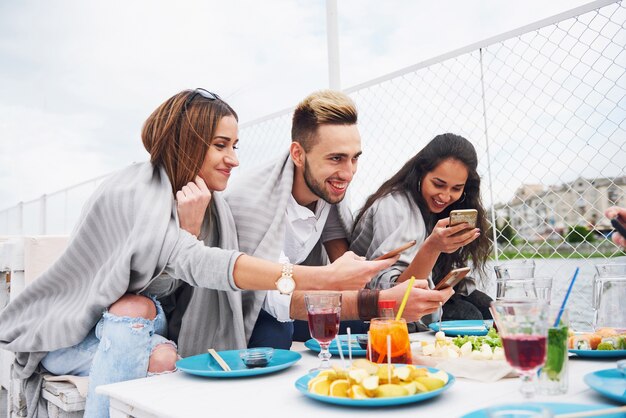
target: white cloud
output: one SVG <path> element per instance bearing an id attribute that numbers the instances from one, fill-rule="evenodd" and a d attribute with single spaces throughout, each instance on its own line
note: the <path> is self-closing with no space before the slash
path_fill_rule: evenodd
<path id="1" fill-rule="evenodd" d="M 139 137 L 142 122 L 161 101 L 184 88 L 202 86 L 221 93 L 237 110 L 244 122 L 293 105 L 309 92 L 327 86 L 325 2 L 276 0 L 258 1 L 185 1 L 147 0 L 92 2 L 27 0 L 0 4 L 0 120 L 0 209 L 23 200 L 28 200 L 146 158 Z M 343 0 L 339 1 L 342 83 L 345 88 L 577 5 L 582 1 L 482 1 L 466 2 Z"/>

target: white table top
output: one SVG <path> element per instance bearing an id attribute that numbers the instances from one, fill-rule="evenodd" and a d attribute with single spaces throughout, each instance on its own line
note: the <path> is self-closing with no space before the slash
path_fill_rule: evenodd
<path id="1" fill-rule="evenodd" d="M 397 416 L 442 417 L 457 417 L 472 411 L 501 403 L 524 402 L 518 390 L 520 383 L 518 379 L 505 379 L 492 383 L 483 383 L 458 377 L 452 388 L 429 400 L 403 406 L 380 408 L 354 408 L 337 406 L 316 401 L 301 394 L 295 387 L 294 382 L 318 364 L 317 353 L 307 350 L 302 343 L 294 343 L 291 349 L 302 353 L 302 359 L 290 368 L 276 373 L 245 378 L 220 379 L 200 377 L 180 372 L 102 386 L 96 391 L 111 397 L 111 418 L 132 416 L 137 418 L 152 417 L 271 417 L 275 418 L 284 417 L 296 418 L 313 417 L 323 418 L 381 414 L 383 408 L 385 417 Z M 616 360 L 593 360 L 574 357 L 570 357 L 569 367 L 570 375 L 568 394 L 556 396 L 536 396 L 535 402 L 554 402 L 620 405 L 596 393 L 584 383 L 583 376 L 593 371 L 615 367 Z"/>

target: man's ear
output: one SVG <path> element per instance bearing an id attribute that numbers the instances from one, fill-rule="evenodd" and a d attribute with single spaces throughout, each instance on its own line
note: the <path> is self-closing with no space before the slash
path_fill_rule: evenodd
<path id="1" fill-rule="evenodd" d="M 305 152 L 303 148 L 300 144 L 296 142 L 292 142 L 290 146 L 290 155 L 293 162 L 295 166 L 300 168 L 304 167 L 305 161 Z"/>

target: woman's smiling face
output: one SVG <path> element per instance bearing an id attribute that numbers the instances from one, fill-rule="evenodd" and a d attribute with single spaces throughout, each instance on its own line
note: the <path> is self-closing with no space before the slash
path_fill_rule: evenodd
<path id="1" fill-rule="evenodd" d="M 430 211 L 434 213 L 440 213 L 447 207 L 461 198 L 468 176 L 468 169 L 461 161 L 452 158 L 441 161 L 432 171 L 425 174 L 421 182 L 421 195 L 427 204 Z"/>

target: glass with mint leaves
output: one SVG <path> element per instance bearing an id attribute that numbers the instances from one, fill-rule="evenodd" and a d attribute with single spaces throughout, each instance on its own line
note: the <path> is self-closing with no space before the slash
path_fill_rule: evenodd
<path id="1" fill-rule="evenodd" d="M 568 389 L 568 349 L 567 345 L 569 325 L 568 314 L 567 309 L 564 309 L 559 322 L 557 326 L 554 325 L 559 312 L 559 308 L 550 308 L 550 312 L 549 317 L 551 326 L 548 330 L 547 345 L 547 353 L 545 365 L 539 370 L 539 393 L 546 395 L 556 395 L 565 394 Z"/>

